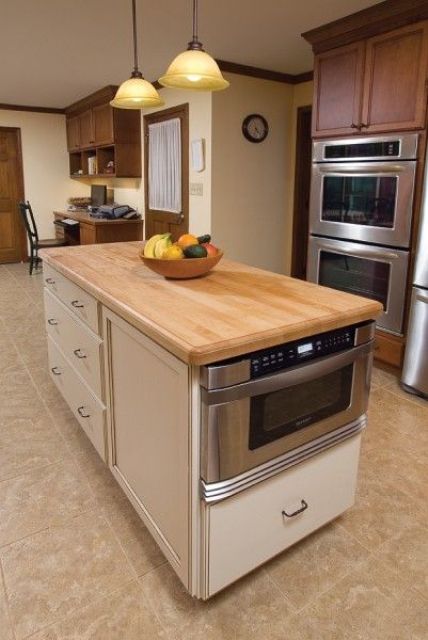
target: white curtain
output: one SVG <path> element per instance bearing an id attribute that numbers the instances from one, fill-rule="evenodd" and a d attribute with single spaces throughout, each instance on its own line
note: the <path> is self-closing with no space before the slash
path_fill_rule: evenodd
<path id="1" fill-rule="evenodd" d="M 178 213 L 182 212 L 181 175 L 181 139 L 180 118 L 174 118 L 169 120 L 149 125 L 149 140 L 148 179 L 149 209 Z"/>

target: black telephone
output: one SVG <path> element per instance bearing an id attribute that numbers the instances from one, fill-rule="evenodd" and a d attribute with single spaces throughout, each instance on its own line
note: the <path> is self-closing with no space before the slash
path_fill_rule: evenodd
<path id="1" fill-rule="evenodd" d="M 132 208 L 127 205 L 102 205 L 95 210 L 90 212 L 91 217 L 106 219 L 117 219 L 121 218 L 128 219 L 141 218 L 140 214 Z"/>

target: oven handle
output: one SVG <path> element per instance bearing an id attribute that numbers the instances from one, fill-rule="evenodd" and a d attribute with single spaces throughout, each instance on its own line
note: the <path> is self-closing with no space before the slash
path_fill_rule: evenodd
<path id="1" fill-rule="evenodd" d="M 256 379 L 225 389 L 209 390 L 201 388 L 202 400 L 207 406 L 221 404 L 271 392 L 310 381 L 324 375 L 328 374 L 357 360 L 368 356 L 372 350 L 374 341 L 370 341 L 340 353 L 323 357 L 316 361 L 294 367 L 287 370 Z"/>
<path id="2" fill-rule="evenodd" d="M 318 169 L 320 173 L 325 173 L 330 175 L 339 174 L 351 175 L 358 174 L 368 174 L 399 173 L 407 170 L 407 166 L 398 164 L 388 163 L 377 163 L 358 164 L 354 163 L 350 164 L 337 164 L 333 163 L 318 165 Z"/>
<path id="3" fill-rule="evenodd" d="M 356 246 L 349 250 L 343 248 L 335 244 L 327 242 L 321 241 L 323 242 L 318 244 L 320 250 L 329 249 L 337 253 L 342 253 L 348 255 L 362 257 L 369 259 L 381 258 L 389 260 L 396 259 L 399 257 L 396 253 L 389 251 L 384 251 L 377 248 L 373 251 L 369 251 L 360 248 Z"/>

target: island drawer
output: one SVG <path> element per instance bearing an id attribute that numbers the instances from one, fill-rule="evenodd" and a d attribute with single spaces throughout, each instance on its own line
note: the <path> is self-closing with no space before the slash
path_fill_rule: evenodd
<path id="1" fill-rule="evenodd" d="M 97 397 L 103 399 L 101 376 L 101 354 L 102 340 L 95 334 L 62 304 L 49 290 L 45 289 L 44 295 L 47 333 L 57 344 L 77 371 L 87 383 Z"/>
<path id="2" fill-rule="evenodd" d="M 44 264 L 44 281 L 47 289 L 53 292 L 65 305 L 70 310 L 81 320 L 91 328 L 95 333 L 99 334 L 99 323 L 98 304 L 96 299 L 47 264 Z"/>
<path id="3" fill-rule="evenodd" d="M 105 407 L 98 401 L 78 375 L 53 340 L 48 335 L 48 345 L 49 365 L 52 378 L 54 382 L 90 440 L 104 461 L 106 461 L 105 415 Z"/>
<path id="4" fill-rule="evenodd" d="M 205 577 L 206 598 L 212 595 L 328 522 L 350 507 L 354 501 L 361 435 L 357 435 L 276 476 L 264 481 L 233 497 L 205 508 L 205 540 L 207 556 L 207 573 Z"/>

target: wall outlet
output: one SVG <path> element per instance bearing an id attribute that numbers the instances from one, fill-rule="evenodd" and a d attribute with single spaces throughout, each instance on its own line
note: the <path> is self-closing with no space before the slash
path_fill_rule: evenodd
<path id="1" fill-rule="evenodd" d="M 197 196 L 203 196 L 203 183 L 190 183 L 190 195 Z"/>

